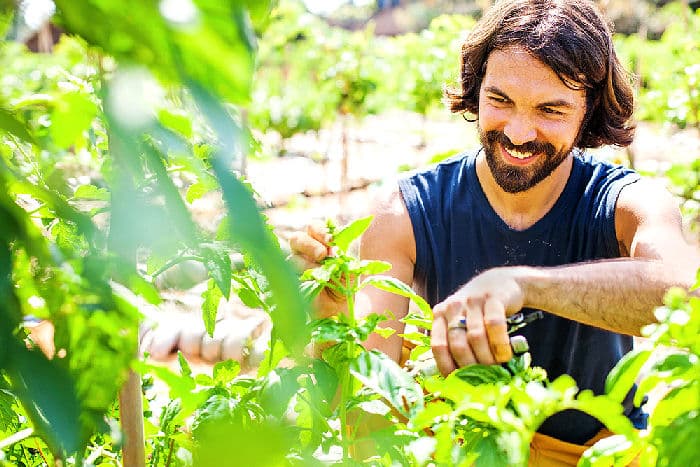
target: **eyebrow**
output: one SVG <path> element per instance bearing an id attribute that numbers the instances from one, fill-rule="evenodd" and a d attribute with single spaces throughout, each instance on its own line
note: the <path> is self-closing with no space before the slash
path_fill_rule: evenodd
<path id="1" fill-rule="evenodd" d="M 558 99 L 556 100 L 548 101 L 538 104 L 538 107 L 559 107 L 571 109 L 575 108 L 575 105 L 569 101 L 564 99 Z M 504 92 L 498 88 L 494 86 L 489 86 L 484 89 L 485 92 L 496 94 L 508 99 L 511 100 L 509 96 Z"/>

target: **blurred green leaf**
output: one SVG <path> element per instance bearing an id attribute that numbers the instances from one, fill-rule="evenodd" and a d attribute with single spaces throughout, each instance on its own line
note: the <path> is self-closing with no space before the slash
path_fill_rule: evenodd
<path id="1" fill-rule="evenodd" d="M 302 372 L 302 368 L 298 367 L 294 368 L 279 368 L 268 373 L 264 381 L 259 400 L 262 407 L 266 413 L 273 417 L 280 418 L 285 414 L 292 398 L 300 390 L 300 385 L 298 379 Z"/>
<path id="2" fill-rule="evenodd" d="M 98 107 L 91 99 L 88 95 L 75 92 L 62 95 L 55 101 L 55 105 L 50 115 L 51 123 L 49 130 L 50 135 L 53 141 L 59 148 L 66 149 L 73 145 L 78 137 L 89 128 L 98 111 Z"/>
<path id="3" fill-rule="evenodd" d="M 230 172 L 228 164 L 239 143 L 231 139 L 231 129 L 239 128 L 229 115 L 213 97 L 197 84 L 191 83 L 190 88 L 194 97 L 207 119 L 218 134 L 221 146 L 213 152 L 212 167 L 220 184 L 229 217 L 228 225 L 231 236 L 242 249 L 251 256 L 269 282 L 274 309 L 271 315 L 273 323 L 285 345 L 295 357 L 302 354 L 308 335 L 305 329 L 308 305 L 303 298 L 299 290 L 299 282 L 292 265 L 287 262 L 284 255 L 265 224 L 250 193 L 242 182 Z"/>
<path id="4" fill-rule="evenodd" d="M 10 111 L 1 107 L 0 108 L 0 129 L 34 145 L 38 144 L 34 137 L 29 131 L 24 123 L 23 123 Z"/>
<path id="5" fill-rule="evenodd" d="M 624 414 L 622 405 L 618 402 L 612 400 L 606 396 L 594 396 L 591 391 L 585 390 L 580 393 L 577 397 L 575 407 L 596 418 L 610 430 L 616 433 L 626 435 L 631 437 L 634 436 L 635 430 L 630 421 Z"/>
<path id="6" fill-rule="evenodd" d="M 79 185 L 75 191 L 74 195 L 74 199 L 93 200 L 98 201 L 110 201 L 110 193 L 108 189 L 104 188 L 100 188 L 96 186 L 92 185 Z"/>
<path id="7" fill-rule="evenodd" d="M 213 336 L 219 304 L 223 297 L 224 296 L 213 278 L 207 281 L 207 289 L 203 292 L 202 296 L 204 300 L 202 307 L 202 318 L 207 332 L 209 336 Z"/>
<path id="8" fill-rule="evenodd" d="M 7 369 L 15 392 L 30 416 L 36 428 L 55 452 L 75 453 L 81 446 L 80 418 L 80 405 L 76 393 L 76 389 L 71 375 L 55 361 L 50 361 L 38 350 L 29 350 L 15 343 L 10 345 Z M 54 390 L 46 390 L 46 382 L 50 382 Z"/>
<path id="9" fill-rule="evenodd" d="M 607 376 L 605 384 L 605 393 L 613 400 L 621 403 L 632 388 L 638 376 L 640 370 L 652 354 L 651 350 L 644 350 L 636 348 L 624 356 L 615 366 Z"/>
<path id="10" fill-rule="evenodd" d="M 191 10 L 170 2 L 143 2 L 135 0 L 127 0 L 117 3 L 92 0 L 76 3 L 69 0 L 57 0 L 57 19 L 66 32 L 81 35 L 89 44 L 99 47 L 122 63 L 137 63 L 147 66 L 166 82 L 175 83 L 181 82 L 185 77 L 194 79 L 212 92 L 230 102 L 245 103 L 249 98 L 253 65 L 252 51 L 255 45 L 255 39 L 247 13 L 241 1 L 198 0 Z M 262 1 L 259 8 L 265 8 L 268 2 Z"/>
<path id="11" fill-rule="evenodd" d="M 257 376 L 260 377 L 264 376 L 277 367 L 277 366 L 285 357 L 289 356 L 289 352 L 281 341 L 275 339 L 274 329 L 270 345 L 265 352 L 264 357 L 258 368 Z"/>
<path id="12" fill-rule="evenodd" d="M 280 466 L 289 465 L 286 456 L 296 441 L 295 430 L 287 424 L 270 419 L 260 423 L 242 423 L 237 421 L 230 415 L 224 412 L 207 418 L 193 429 L 193 434 L 195 442 L 194 465 L 208 466 L 221 465 L 272 466 Z"/>
<path id="13" fill-rule="evenodd" d="M 697 451 L 695 447 L 697 440 L 700 435 L 700 415 L 697 409 L 680 414 L 667 426 L 657 427 L 654 432 L 654 437 L 651 442 L 658 448 L 658 456 L 657 465 L 680 466 L 685 466 L 694 465 L 697 461 Z"/>
<path id="14" fill-rule="evenodd" d="M 158 112 L 158 119 L 163 126 L 176 132 L 188 139 L 192 137 L 193 131 L 191 118 L 184 113 L 171 111 L 167 109 L 160 109 Z"/>
<path id="15" fill-rule="evenodd" d="M 605 467 L 615 465 L 628 465 L 638 453 L 638 448 L 626 437 L 622 435 L 614 435 L 602 439 L 586 450 L 581 458 L 577 467 Z"/>

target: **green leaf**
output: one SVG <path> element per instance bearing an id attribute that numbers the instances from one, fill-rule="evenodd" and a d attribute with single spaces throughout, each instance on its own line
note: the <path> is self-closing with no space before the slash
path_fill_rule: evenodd
<path id="1" fill-rule="evenodd" d="M 274 332 L 273 333 L 270 346 L 266 351 L 263 359 L 258 368 L 257 376 L 260 377 L 264 376 L 277 367 L 280 362 L 286 357 L 289 356 L 289 352 L 284 345 L 282 341 L 275 339 Z"/>
<path id="2" fill-rule="evenodd" d="M 697 409 L 682 414 L 673 420 L 668 426 L 656 427 L 652 434 L 652 443 L 658 448 L 658 456 L 657 465 L 662 466 L 689 466 L 697 464 L 697 441 L 700 436 L 700 417 Z"/>
<path id="3" fill-rule="evenodd" d="M 250 288 L 243 286 L 235 289 L 235 292 L 241 300 L 243 304 L 250 308 L 262 308 L 264 302 L 258 294 L 258 292 Z"/>
<path id="4" fill-rule="evenodd" d="M 194 465 L 204 466 L 227 465 L 256 466 L 276 466 L 289 465 L 286 457 L 296 444 L 296 430 L 287 424 L 270 418 L 260 423 L 244 423 L 234 418 L 233 414 L 224 414 L 205 419 L 193 428 L 194 446 Z"/>
<path id="5" fill-rule="evenodd" d="M 634 436 L 635 430 L 629 419 L 624 414 L 624 408 L 620 403 L 611 399 L 604 395 L 598 396 L 594 396 L 590 390 L 584 390 L 576 397 L 575 408 L 584 412 L 596 418 L 610 430 L 618 434 L 626 435 L 631 437 Z"/>
<path id="6" fill-rule="evenodd" d="M 213 336 L 219 304 L 223 296 L 221 291 L 213 279 L 207 280 L 207 289 L 203 292 L 202 296 L 204 300 L 202 307 L 202 318 L 207 332 L 209 336 Z"/>
<path id="7" fill-rule="evenodd" d="M 10 346 L 7 370 L 12 384 L 12 389 L 25 408 L 37 430 L 55 453 L 65 452 L 74 453 L 80 449 L 82 442 L 80 430 L 80 407 L 73 379 L 66 369 L 58 365 L 59 361 L 49 361 L 40 351 L 27 349 L 13 341 Z M 52 390 L 47 390 L 47 382 L 51 384 Z"/>
<path id="8" fill-rule="evenodd" d="M 181 351 L 178 350 L 177 355 L 180 369 L 180 373 L 183 377 L 192 378 L 192 371 L 190 366 L 188 362 L 184 356 Z"/>
<path id="9" fill-rule="evenodd" d="M 423 313 L 425 318 L 432 321 L 433 316 L 431 307 L 425 300 L 414 292 L 411 287 L 399 280 L 390 276 L 376 275 L 365 278 L 361 283 L 360 288 L 370 285 L 376 288 L 409 298 L 414 302 Z"/>
<path id="10" fill-rule="evenodd" d="M 663 426 L 671 424 L 673 420 L 689 410 L 696 410 L 700 409 L 700 380 L 696 379 L 694 381 L 686 383 L 681 386 L 672 388 L 657 404 L 653 412 L 650 417 L 650 424 L 654 426 Z"/>
<path id="11" fill-rule="evenodd" d="M 99 47 L 122 63 L 136 63 L 147 67 L 164 82 L 173 83 L 194 79 L 207 89 L 229 102 L 245 103 L 249 100 L 254 61 L 253 52 L 256 39 L 242 2 L 221 2 L 213 0 L 198 0 L 192 17 L 181 23 L 170 9 L 161 11 L 161 5 L 168 7 L 168 3 L 127 0 L 118 3 L 91 1 L 76 3 L 70 0 L 56 0 L 57 11 L 56 19 L 67 33 L 80 35 L 88 44 Z M 134 97 L 127 94 L 118 98 L 124 101 Z M 268 2 L 263 1 L 260 7 L 264 9 Z"/>
<path id="12" fill-rule="evenodd" d="M 456 377 L 473 386 L 478 386 L 484 384 L 507 383 L 511 382 L 512 376 L 508 371 L 499 365 L 489 365 L 476 364 L 458 369 L 453 372 Z"/>
<path id="13" fill-rule="evenodd" d="M 674 352 L 664 356 L 664 357 L 653 365 L 652 370 L 657 372 L 666 373 L 676 378 L 680 377 L 690 370 L 698 367 L 698 356 L 694 354 L 684 353 L 678 353 Z"/>
<path id="14" fill-rule="evenodd" d="M 514 465 L 510 460 L 507 451 L 500 445 L 498 437 L 499 432 L 482 427 L 479 431 L 473 434 L 470 438 L 466 439 L 464 445 L 460 451 L 465 455 L 478 455 L 473 465 L 477 467 L 507 466 Z M 470 465 L 461 463 L 458 465 Z"/>
<path id="15" fill-rule="evenodd" d="M 411 420 L 411 426 L 416 429 L 431 428 L 437 423 L 443 422 L 443 417 L 449 416 L 453 411 L 452 405 L 442 400 L 439 399 L 425 404 L 424 409 L 416 413 L 416 414 Z"/>
<path id="16" fill-rule="evenodd" d="M 169 390 L 168 394 L 171 399 L 180 398 L 184 400 L 194 395 L 196 386 L 195 380 L 190 376 L 183 376 L 183 374 L 177 374 L 169 368 L 163 366 L 146 363 L 142 361 L 135 361 L 134 368 L 142 374 L 151 373 L 166 384 Z M 204 401 L 202 399 L 200 403 Z"/>
<path id="17" fill-rule="evenodd" d="M 354 221 L 335 234 L 333 241 L 334 245 L 342 252 L 347 252 L 348 249 L 353 240 L 354 240 L 363 234 L 372 222 L 374 216 L 369 216 Z"/>
<path id="18" fill-rule="evenodd" d="M 622 465 L 628 465 L 639 452 L 639 447 L 634 444 L 630 439 L 623 435 L 614 435 L 602 439 L 586 450 L 578 463 L 578 467 L 602 467 Z"/>
<path id="19" fill-rule="evenodd" d="M 358 340 L 356 335 L 352 332 L 352 328 L 346 323 L 333 318 L 322 318 L 312 322 L 310 326 L 312 330 L 311 337 L 315 342 L 338 341 L 349 341 L 354 342 Z"/>
<path id="20" fill-rule="evenodd" d="M 190 83 L 189 87 L 195 100 L 219 138 L 220 146 L 214 150 L 211 161 L 213 170 L 222 189 L 229 220 L 228 225 L 230 236 L 242 250 L 249 254 L 267 279 L 271 290 L 271 300 L 274 306 L 271 316 L 274 328 L 293 356 L 301 356 L 308 340 L 305 325 L 307 321 L 309 305 L 302 296 L 299 289 L 299 281 L 292 265 L 287 261 L 278 244 L 266 226 L 248 189 L 229 169 L 230 156 L 236 154 L 241 142 L 235 140 L 234 134 L 240 134 L 240 129 L 237 124 L 216 100 L 198 84 Z"/>
<path id="21" fill-rule="evenodd" d="M 369 260 L 354 260 L 347 263 L 348 272 L 352 275 L 376 275 L 387 271 L 391 269 L 391 264 L 383 261 Z"/>
<path id="22" fill-rule="evenodd" d="M 227 360 L 225 361 L 216 363 L 213 368 L 212 373 L 213 380 L 216 385 L 225 386 L 233 381 L 240 373 L 240 363 L 234 360 Z"/>
<path id="23" fill-rule="evenodd" d="M 301 373 L 301 368 L 298 367 L 294 368 L 279 368 L 268 373 L 265 379 L 259 398 L 260 403 L 265 412 L 273 417 L 280 418 L 286 413 L 291 399 L 300 390 L 300 385 L 297 381 Z"/>
<path id="24" fill-rule="evenodd" d="M 190 117 L 182 112 L 175 111 L 171 111 L 167 109 L 160 109 L 158 112 L 158 119 L 163 126 L 178 133 L 187 139 L 191 138 L 193 133 L 192 126 L 192 122 Z"/>
<path id="25" fill-rule="evenodd" d="M 35 139 L 30 133 L 25 124 L 15 117 L 15 115 L 10 111 L 4 108 L 0 107 L 0 129 L 34 145 L 38 144 Z"/>
<path id="26" fill-rule="evenodd" d="M 364 351 L 350 363 L 350 372 L 368 388 L 385 399 L 389 403 L 399 412 L 410 418 L 423 409 L 423 393 L 420 387 L 407 372 L 403 370 L 400 366 L 385 354 L 377 351 Z"/>
<path id="27" fill-rule="evenodd" d="M 605 384 L 605 393 L 613 400 L 621 403 L 632 388 L 637 378 L 642 367 L 653 353 L 649 350 L 643 350 L 639 348 L 635 348 L 624 356 L 615 366 L 607 376 Z"/>
<path id="28" fill-rule="evenodd" d="M 212 191 L 213 189 L 208 183 L 197 182 L 189 186 L 186 192 L 185 198 L 188 203 L 191 203 L 198 199 L 202 198 L 206 194 Z"/>
<path id="29" fill-rule="evenodd" d="M 90 200 L 105 201 L 110 201 L 111 197 L 109 190 L 92 185 L 79 185 L 75 191 L 73 198 L 76 199 Z"/>
<path id="30" fill-rule="evenodd" d="M 230 296 L 231 286 L 231 280 L 232 272 L 231 259 L 225 248 L 217 244 L 201 244 L 200 247 L 204 262 L 210 277 L 214 280 L 224 297 L 228 300 Z"/>
<path id="31" fill-rule="evenodd" d="M 98 108 L 88 95 L 73 92 L 61 96 L 55 101 L 55 105 L 51 114 L 51 125 L 49 128 L 49 133 L 54 143 L 60 148 L 65 149 L 75 144 L 76 140 L 89 128 L 93 120 L 97 114 Z"/>
<path id="32" fill-rule="evenodd" d="M 313 359 L 312 363 L 313 375 L 315 376 L 316 386 L 320 389 L 322 394 L 326 401 L 331 401 L 336 394 L 338 386 L 339 380 L 334 369 L 321 359 Z"/>

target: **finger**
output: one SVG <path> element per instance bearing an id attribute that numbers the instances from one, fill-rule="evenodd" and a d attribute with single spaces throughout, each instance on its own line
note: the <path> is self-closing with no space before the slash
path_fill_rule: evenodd
<path id="1" fill-rule="evenodd" d="M 318 267 L 319 263 L 311 261 L 301 256 L 297 255 L 290 255 L 287 259 L 292 263 L 297 271 L 301 272 Z"/>
<path id="2" fill-rule="evenodd" d="M 503 303 L 493 298 L 488 298 L 484 305 L 484 322 L 486 332 L 493 356 L 498 363 L 507 362 L 512 356 L 512 352 L 509 337 L 507 333 L 507 325 L 505 315 L 505 311 Z"/>
<path id="3" fill-rule="evenodd" d="M 319 221 L 315 221 L 307 225 L 307 234 L 319 242 L 327 246 L 329 246 L 332 240 L 332 236 L 328 231 L 326 224 Z"/>
<path id="4" fill-rule="evenodd" d="M 477 361 L 469 343 L 467 339 L 467 330 L 462 328 L 448 328 L 448 339 L 450 350 L 452 357 L 460 368 L 476 363 Z"/>
<path id="5" fill-rule="evenodd" d="M 465 311 L 460 302 L 450 302 L 447 306 L 447 310 L 445 314 L 447 326 L 447 337 L 450 353 L 452 358 L 456 363 L 458 367 L 464 367 L 476 363 L 475 356 L 467 340 L 467 332 L 466 328 L 458 327 L 453 327 L 454 323 L 465 317 Z"/>
<path id="6" fill-rule="evenodd" d="M 444 316 L 437 310 L 434 316 L 433 324 L 431 332 L 431 348 L 438 368 L 442 375 L 447 376 L 458 367 L 452 358 L 448 345 L 447 336 L 447 326 Z"/>
<path id="7" fill-rule="evenodd" d="M 327 256 L 328 256 L 328 250 L 326 246 L 317 240 L 305 233 L 301 232 L 294 232 L 289 237 L 289 242 L 291 250 L 297 255 L 309 261 L 318 262 Z"/>
<path id="8" fill-rule="evenodd" d="M 467 340 L 473 352 L 477 362 L 483 364 L 488 365 L 495 364 L 496 360 L 491 350 L 484 323 L 484 313 L 483 308 L 484 302 L 481 300 L 473 300 L 467 299 Z"/>

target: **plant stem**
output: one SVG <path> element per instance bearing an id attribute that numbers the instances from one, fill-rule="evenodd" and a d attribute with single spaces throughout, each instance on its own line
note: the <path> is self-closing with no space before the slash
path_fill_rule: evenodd
<path id="1" fill-rule="evenodd" d="M 341 432 L 341 436 L 343 451 L 343 458 L 344 462 L 349 462 L 349 447 L 351 440 L 351 433 L 347 421 L 347 403 L 349 398 L 352 394 L 352 377 L 349 370 L 349 366 L 350 362 L 353 357 L 354 349 L 354 345 L 347 345 L 346 355 L 347 359 L 347 364 L 343 376 L 341 390 L 340 412 Z M 353 329 L 356 325 L 354 305 L 354 294 L 357 284 L 353 283 L 353 287 L 344 289 L 347 305 L 347 317 L 350 325 Z"/>
<path id="2" fill-rule="evenodd" d="M 0 449 L 4 449 L 33 435 L 33 428 L 27 428 L 20 431 L 0 441 Z"/>
<path id="3" fill-rule="evenodd" d="M 49 465 L 49 463 L 45 456 L 37 439 L 35 439 L 35 445 L 40 455 L 40 456 L 47 465 Z M 60 460 L 56 459 L 54 460 L 57 462 Z"/>
<path id="4" fill-rule="evenodd" d="M 172 454 L 174 446 L 174 439 L 170 439 L 168 444 L 169 444 L 168 454 L 166 459 L 165 466 L 168 467 L 170 464 Z"/>

